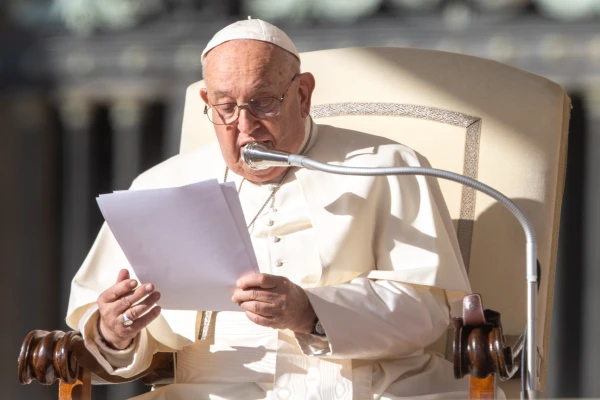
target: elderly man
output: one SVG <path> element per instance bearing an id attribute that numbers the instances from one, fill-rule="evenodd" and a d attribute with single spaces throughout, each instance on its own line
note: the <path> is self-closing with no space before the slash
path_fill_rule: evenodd
<path id="1" fill-rule="evenodd" d="M 444 204 L 431 193 L 424 177 L 342 177 L 306 170 L 276 168 L 254 171 L 241 161 L 241 148 L 249 142 L 261 142 L 280 150 L 307 155 L 321 161 L 358 166 L 420 165 L 420 159 L 412 150 L 382 138 L 314 123 L 309 114 L 315 79 L 309 72 L 301 73 L 298 51 L 286 34 L 260 19 L 234 23 L 216 34 L 202 54 L 206 88 L 199 93 L 206 105 L 204 111 L 214 125 L 217 142 L 174 157 L 139 176 L 133 184 L 134 189 L 177 186 L 212 178 L 236 183 L 261 273 L 240 277 L 231 300 L 240 306 L 240 312 L 181 311 L 160 309 L 160 295 L 150 282 L 139 286 L 129 265 L 106 225 L 73 282 L 67 322 L 82 331 L 87 346 L 109 373 L 129 378 L 147 368 L 156 351 L 176 351 L 175 384 L 145 395 L 141 398 L 248 399 L 359 399 L 417 397 L 441 393 L 444 398 L 463 390 L 463 382 L 453 381 L 451 364 L 424 349 L 447 331 L 450 304 L 470 289 Z"/>

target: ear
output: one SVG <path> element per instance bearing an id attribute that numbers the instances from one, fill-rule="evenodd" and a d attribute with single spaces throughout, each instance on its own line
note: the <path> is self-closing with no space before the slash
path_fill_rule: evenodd
<path id="1" fill-rule="evenodd" d="M 207 89 L 205 88 L 201 88 L 200 91 L 200 96 L 205 103 L 206 104 L 208 105 L 209 103 L 207 95 Z"/>
<path id="2" fill-rule="evenodd" d="M 300 75 L 299 78 L 300 79 L 299 88 L 301 112 L 302 118 L 305 118 L 309 115 L 310 111 L 312 94 L 315 88 L 315 80 L 314 76 L 310 73 L 307 72 Z"/>

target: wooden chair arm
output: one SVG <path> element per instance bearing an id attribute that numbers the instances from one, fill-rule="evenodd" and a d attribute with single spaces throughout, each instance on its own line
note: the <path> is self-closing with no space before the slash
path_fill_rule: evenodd
<path id="1" fill-rule="evenodd" d="M 485 378 L 491 374 L 496 374 L 501 381 L 512 378 L 519 368 L 523 342 L 521 337 L 512 347 L 506 345 L 499 313 L 491 310 L 485 310 L 481 308 L 482 320 L 477 323 L 460 318 L 454 318 L 455 331 L 453 347 L 454 353 L 454 372 L 457 379 L 469 374 L 477 378 Z M 470 307 L 474 304 L 481 305 L 480 295 L 476 294 L 468 296 L 472 300 Z M 470 301 L 466 298 L 465 302 Z"/>
<path id="2" fill-rule="evenodd" d="M 491 310 L 484 310 L 480 295 L 474 294 L 466 297 L 463 301 L 463 318 L 454 318 L 455 331 L 453 347 L 454 375 L 458 379 L 470 374 L 469 399 L 491 399 L 496 397 L 494 381 L 496 377 L 502 381 L 512 378 L 518 370 L 522 351 L 522 340 L 518 340 L 514 347 L 505 346 L 505 340 L 499 313 Z"/>
<path id="3" fill-rule="evenodd" d="M 142 372 L 130 378 L 124 378 L 108 374 L 86 347 L 80 332 L 74 331 L 65 332 L 61 331 L 52 331 L 36 330 L 29 333 L 23 342 L 18 360 L 18 379 L 23 384 L 28 384 L 33 380 L 38 380 L 41 384 L 49 385 L 58 380 L 63 384 L 74 385 L 79 381 L 83 383 L 83 391 L 90 391 L 85 386 L 91 384 L 90 373 L 109 383 L 120 383 L 129 382 L 144 377 L 145 384 L 168 383 L 173 377 L 173 353 L 156 353 L 149 368 Z"/>

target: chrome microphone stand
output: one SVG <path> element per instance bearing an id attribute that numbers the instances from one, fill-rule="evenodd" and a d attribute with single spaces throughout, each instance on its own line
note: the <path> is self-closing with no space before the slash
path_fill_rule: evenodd
<path id="1" fill-rule="evenodd" d="M 535 232 L 531 222 L 514 202 L 498 191 L 478 181 L 459 174 L 443 170 L 421 167 L 356 167 L 338 166 L 319 162 L 304 156 L 271 149 L 260 143 L 254 142 L 245 146 L 242 153 L 242 157 L 245 163 L 253 169 L 266 169 L 274 166 L 283 167 L 300 167 L 341 175 L 372 176 L 403 175 L 419 175 L 436 177 L 456 182 L 470 187 L 486 194 L 498 201 L 508 209 L 520 223 L 526 236 L 526 267 L 527 293 L 527 308 L 526 351 L 527 370 L 524 378 L 527 383 L 527 393 L 522 393 L 522 397 L 533 399 L 541 396 L 536 387 L 535 380 L 537 373 L 536 351 L 537 347 L 536 328 L 537 319 L 536 314 L 537 286 L 538 281 L 537 268 L 537 252 Z"/>

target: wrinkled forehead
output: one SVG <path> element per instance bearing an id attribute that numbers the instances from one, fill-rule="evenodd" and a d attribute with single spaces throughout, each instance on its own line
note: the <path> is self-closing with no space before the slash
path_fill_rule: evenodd
<path id="1" fill-rule="evenodd" d="M 287 78 L 290 73 L 291 68 L 287 65 L 285 51 L 272 44 L 254 40 L 233 40 L 222 44 L 214 48 L 206 55 L 204 67 L 204 79 L 208 87 L 229 81 L 243 79 L 254 84 L 261 80 L 277 85 Z"/>

